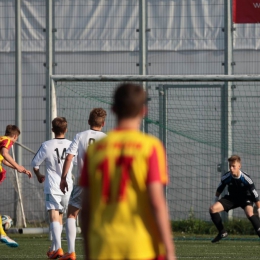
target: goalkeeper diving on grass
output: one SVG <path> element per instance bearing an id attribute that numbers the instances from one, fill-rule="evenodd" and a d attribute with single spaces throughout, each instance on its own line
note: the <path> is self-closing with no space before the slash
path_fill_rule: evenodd
<path id="1" fill-rule="evenodd" d="M 221 217 L 219 212 L 226 211 L 240 207 L 243 209 L 247 217 L 253 226 L 258 236 L 260 237 L 260 206 L 259 195 L 255 188 L 254 182 L 249 175 L 241 170 L 241 160 L 240 156 L 236 155 L 232 155 L 228 160 L 229 166 L 230 171 L 226 173 L 222 176 L 221 181 L 216 191 L 215 198 L 215 203 L 211 205 L 209 211 L 213 222 L 218 230 L 218 235 L 210 242 L 215 243 L 223 238 L 227 238 L 228 234 L 223 225 Z M 227 185 L 228 187 L 228 195 L 226 195 L 220 199 L 219 198 L 220 195 L 224 190 Z M 257 208 L 258 216 L 254 215 L 253 208 L 254 202 Z"/>

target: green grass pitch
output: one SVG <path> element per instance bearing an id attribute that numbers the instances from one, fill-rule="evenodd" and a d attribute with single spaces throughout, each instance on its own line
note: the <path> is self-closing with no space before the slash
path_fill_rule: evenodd
<path id="1" fill-rule="evenodd" d="M 256 236 L 244 237 L 245 236 L 237 237 L 233 237 L 223 240 L 216 244 L 212 244 L 209 240 L 213 238 L 204 236 L 195 238 L 193 237 L 183 238 L 177 234 L 175 237 L 175 245 L 178 259 L 201 260 L 210 260 L 214 259 L 229 260 L 231 259 L 240 260 L 260 259 L 260 240 L 258 240 Z M 0 259 L 47 259 L 46 253 L 50 245 L 50 242 L 47 235 L 17 235 L 11 234 L 10 237 L 16 240 L 19 244 L 19 248 L 10 248 L 3 244 L 0 244 Z M 82 245 L 82 241 L 80 238 L 76 240 L 76 249 L 77 259 L 84 259 Z M 67 247 L 66 240 L 62 240 L 62 247 L 66 253 Z"/>

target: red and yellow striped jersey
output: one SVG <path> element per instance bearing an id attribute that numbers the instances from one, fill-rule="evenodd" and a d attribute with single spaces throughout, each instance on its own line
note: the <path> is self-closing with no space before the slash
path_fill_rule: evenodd
<path id="1" fill-rule="evenodd" d="M 2 149 L 4 147 L 9 150 L 13 144 L 13 141 L 9 138 L 11 137 L 5 136 L 1 136 L 0 139 L 0 149 Z M 5 175 L 6 171 L 5 170 L 2 166 L 2 162 L 4 159 L 4 158 L 0 152 L 0 183 L 5 179 Z"/>
<path id="2" fill-rule="evenodd" d="M 89 246 L 91 259 L 152 259 L 165 253 L 164 249 L 150 204 L 147 188 L 150 183 L 155 182 L 160 182 L 163 186 L 168 182 L 166 159 L 164 147 L 157 138 L 135 130 L 115 130 L 108 133 L 108 136 L 90 146 L 87 151 L 81 177 L 81 186 L 88 188 L 90 193 L 90 207 L 89 211 L 90 215 Z"/>

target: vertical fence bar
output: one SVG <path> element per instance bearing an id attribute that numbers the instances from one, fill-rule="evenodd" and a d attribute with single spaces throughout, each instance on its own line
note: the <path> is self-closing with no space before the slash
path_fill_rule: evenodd
<path id="1" fill-rule="evenodd" d="M 166 153 L 167 153 L 167 120 L 168 116 L 167 111 L 167 99 L 168 89 L 166 85 L 159 85 L 158 89 L 159 93 L 159 133 L 159 137 L 162 142 L 164 145 Z M 167 185 L 165 188 L 165 192 L 166 202 L 167 200 Z"/>
<path id="2" fill-rule="evenodd" d="M 15 3 L 15 123 L 20 129 L 22 132 L 22 73 L 21 68 L 22 70 L 21 62 L 22 64 L 21 53 L 21 0 L 16 0 Z M 17 202 L 15 206 L 16 207 L 15 212 L 16 225 L 19 226 L 26 225 L 25 221 L 22 220 L 24 216 L 21 216 L 21 211 L 22 207 L 21 200 L 17 197 L 17 193 L 15 193 L 15 198 Z M 16 147 L 16 150 L 15 150 L 17 162 L 18 164 L 22 164 L 22 151 L 21 147 Z M 20 177 L 18 175 L 16 178 L 18 185 L 20 181 L 19 182 Z M 21 143 L 22 141 L 22 136 L 19 137 L 20 141 Z M 20 193 L 20 190 L 18 190 L 18 193 Z"/>
<path id="3" fill-rule="evenodd" d="M 50 75 L 52 75 L 53 58 L 52 55 L 53 55 L 52 48 L 53 41 L 52 38 L 52 23 L 53 13 L 52 15 L 53 1 L 51 0 L 46 0 L 46 140 L 51 139 L 51 119 L 52 121 L 51 114 L 51 88 Z"/>
<path id="4" fill-rule="evenodd" d="M 145 0 L 139 0 L 139 74 L 142 75 L 146 75 L 147 73 L 147 35 L 146 37 L 147 29 L 147 1 Z M 148 133 L 148 125 L 147 120 L 144 119 L 142 123 L 142 131 Z M 147 82 L 143 82 L 143 86 L 145 90 L 148 94 Z M 147 113 L 146 118 L 149 117 Z"/>
<path id="5" fill-rule="evenodd" d="M 164 125 L 162 124 L 164 124 L 164 120 L 162 119 L 164 119 L 163 115 L 164 111 L 163 112 L 164 103 L 163 105 L 164 99 L 163 85 L 159 85 L 158 87 L 159 97 L 159 109 L 158 113 L 159 117 L 159 139 L 163 142 L 164 137 L 164 133 L 163 129 Z"/>
<path id="6" fill-rule="evenodd" d="M 167 150 L 167 116 L 168 118 L 167 111 L 167 95 L 168 89 L 166 85 L 160 85 L 158 89 L 159 89 L 159 127 L 160 125 L 159 132 L 159 137 L 161 141 L 162 141 L 164 145 L 166 150 Z"/>
<path id="7" fill-rule="evenodd" d="M 147 5 L 146 0 L 139 0 L 139 74 L 142 75 L 146 75 L 147 73 L 147 41 L 146 37 L 147 21 Z"/>
<path id="8" fill-rule="evenodd" d="M 55 33 L 57 30 L 55 23 L 55 0 L 54 0 L 52 4 L 52 19 L 51 23 L 52 27 L 51 30 L 52 28 L 52 62 L 53 60 L 52 73 L 49 75 L 55 74 L 56 60 L 55 62 L 56 58 L 55 43 Z"/>
<path id="9" fill-rule="evenodd" d="M 16 169 L 14 170 L 15 174 L 15 178 L 17 189 L 18 198 L 18 202 L 20 206 L 21 217 L 23 225 L 23 227 L 27 227 L 25 215 L 24 210 L 22 197 L 21 192 L 21 190 L 19 178 L 17 170 Z M 12 147 L 12 155 L 15 161 L 15 156 L 13 146 Z M 18 225 L 20 224 L 18 223 L 15 224 L 20 226 L 22 225 Z"/>
<path id="10" fill-rule="evenodd" d="M 222 137 L 222 163 L 221 161 L 222 169 L 222 175 L 229 170 L 227 159 L 231 156 L 233 151 L 232 144 L 232 100 L 231 102 L 232 94 L 232 90 L 231 88 L 232 82 L 226 80 L 224 87 L 223 93 L 224 97 L 223 108 L 222 106 L 224 119 L 223 123 L 222 121 L 223 126 Z M 224 9 L 225 16 L 224 23 L 225 21 L 224 33 L 225 37 L 224 38 L 224 55 L 225 59 L 224 64 L 224 75 L 233 75 L 233 53 L 232 30 L 232 2 L 228 0 L 225 0 L 225 4 Z M 228 215 L 228 219 L 232 219 L 233 211 L 231 210 Z M 223 213 L 223 218 L 226 219 L 228 214 Z"/>
<path id="11" fill-rule="evenodd" d="M 53 40 L 52 36 L 53 30 L 53 1 L 51 0 L 46 0 L 46 140 L 47 140 L 51 139 L 52 135 L 51 131 L 52 109 L 52 88 L 50 76 L 53 72 Z M 52 240 L 52 236 L 50 230 L 49 233 L 49 240 Z"/>
<path id="12" fill-rule="evenodd" d="M 54 80 L 52 79 L 50 79 L 51 93 L 51 103 L 50 101 L 51 109 L 50 107 L 51 113 L 51 117 L 53 118 L 57 117 L 57 108 L 56 93 L 55 84 L 56 84 Z"/>

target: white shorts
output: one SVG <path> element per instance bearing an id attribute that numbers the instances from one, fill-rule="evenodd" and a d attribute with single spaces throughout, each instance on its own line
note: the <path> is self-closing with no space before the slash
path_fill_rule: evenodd
<path id="1" fill-rule="evenodd" d="M 49 194 L 45 194 L 45 203 L 47 211 L 52 210 L 59 210 L 60 213 L 65 214 L 67 210 L 70 194 L 70 192 L 65 193 L 67 194 L 61 195 Z"/>
<path id="2" fill-rule="evenodd" d="M 79 185 L 74 185 L 71 194 L 69 201 L 69 205 L 70 205 L 79 209 L 81 209 L 82 202 L 81 195 L 82 191 L 82 187 L 78 186 Z"/>

